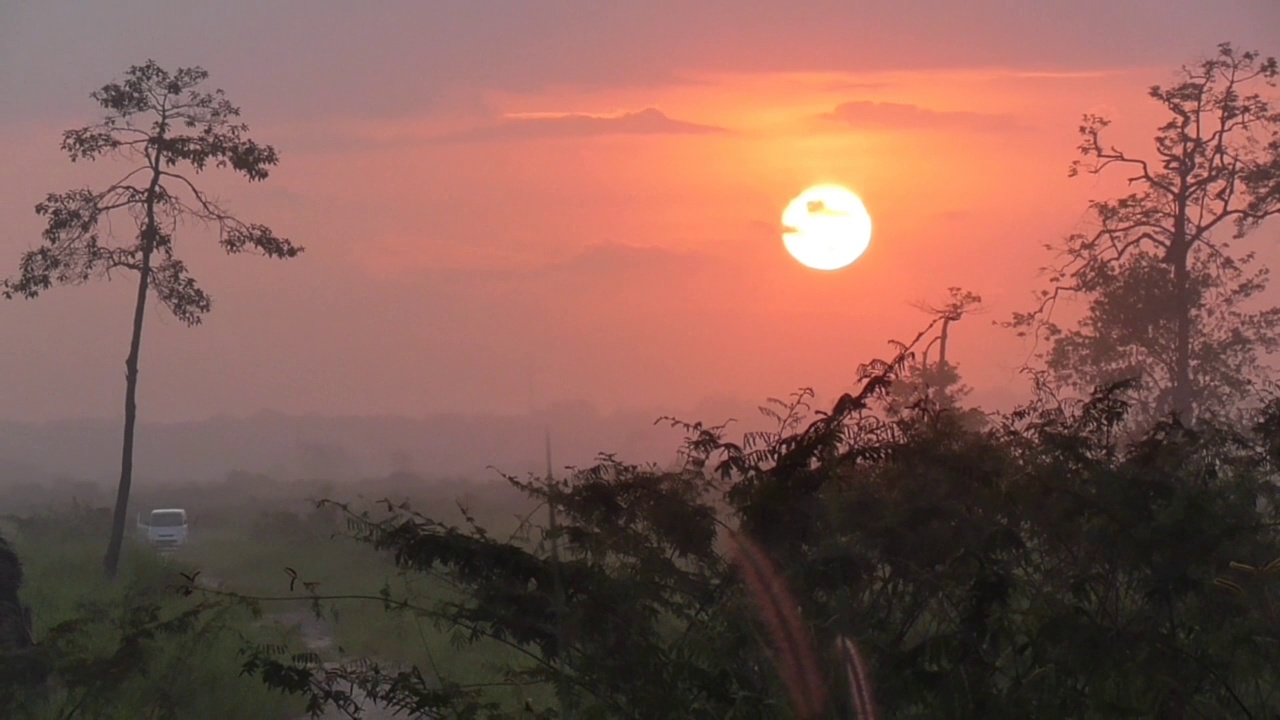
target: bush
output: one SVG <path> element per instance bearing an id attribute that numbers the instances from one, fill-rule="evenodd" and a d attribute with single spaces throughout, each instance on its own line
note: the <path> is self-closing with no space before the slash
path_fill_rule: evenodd
<path id="1" fill-rule="evenodd" d="M 433 619 L 464 647 L 481 641 L 501 643 L 516 651 L 482 683 L 464 686 L 445 668 L 430 673 L 382 674 L 360 666 L 344 676 L 400 705 L 485 717 L 511 716 L 492 688 L 531 685 L 547 688 L 535 716 L 761 718 L 819 716 L 818 707 L 850 713 L 869 704 L 868 684 L 886 716 L 908 718 L 1269 717 L 1280 711 L 1280 653 L 1263 574 L 1280 571 L 1277 471 L 1269 456 L 1280 413 L 1245 433 L 1203 422 L 1192 428 L 1165 422 L 1134 443 L 1121 442 L 1127 409 L 1124 386 L 1109 387 L 1078 406 L 1044 398 L 981 429 L 951 413 L 923 406 L 893 420 L 878 412 L 886 384 L 871 372 L 861 395 L 842 397 L 829 412 L 806 418 L 806 394 L 775 412 L 779 429 L 729 442 L 720 428 L 689 424 L 685 466 L 673 472 L 623 464 L 609 458 L 558 483 L 511 481 L 512 486 L 553 509 L 536 544 L 494 537 L 473 520 L 456 527 L 392 504 L 390 519 L 348 509 L 358 536 L 409 572 L 444 577 L 457 593 L 434 605 L 382 591 L 384 606 Z M 259 656 L 255 671 L 273 667 Z"/>

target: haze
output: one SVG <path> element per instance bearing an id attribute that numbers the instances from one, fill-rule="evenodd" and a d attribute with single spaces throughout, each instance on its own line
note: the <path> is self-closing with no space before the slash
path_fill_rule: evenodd
<path id="1" fill-rule="evenodd" d="M 0 4 L 0 275 L 9 273 L 43 227 L 31 208 L 47 193 L 99 182 L 117 168 L 70 163 L 58 148 L 61 131 L 99 118 L 88 93 L 150 57 L 166 67 L 200 65 L 239 107 L 257 140 L 275 145 L 283 158 L 268 182 L 251 186 L 213 172 L 204 181 L 236 211 L 308 247 L 288 265 L 225 257 L 196 230 L 179 238 L 185 257 L 216 302 L 202 326 L 190 329 L 157 311 L 148 318 L 140 383 L 140 474 L 197 477 L 243 467 L 301 472 L 305 448 L 348 439 L 361 463 L 432 465 L 459 473 L 539 461 L 542 428 L 550 426 L 573 460 L 596 450 L 671 448 L 648 427 L 662 413 L 719 421 L 766 398 L 811 385 L 826 399 L 850 387 L 856 364 L 888 352 L 887 340 L 912 336 L 928 319 L 915 307 L 958 285 L 983 295 L 985 312 L 956 325 L 951 353 L 979 405 L 994 409 L 1026 394 L 1018 368 L 1032 348 L 992 322 L 1026 306 L 1048 256 L 1042 246 L 1081 227 L 1088 199 L 1112 195 L 1124 178 L 1068 180 L 1080 114 L 1102 110 L 1114 119 L 1114 141 L 1145 148 L 1160 115 L 1144 91 L 1220 41 L 1275 52 L 1280 8 L 1273 0 L 1006 2 L 647 2 L 641 3 L 448 1 L 362 5 L 330 2 L 128 2 L 93 5 L 56 1 Z M 0 303 L 0 419 L 6 421 L 1 459 L 50 472 L 92 477 L 113 475 L 133 285 L 120 281 L 56 289 L 37 301 Z M 869 251 L 843 272 L 814 273 L 788 258 L 779 237 L 779 214 L 791 196 L 819 181 L 844 183 L 865 200 L 877 227 Z M 467 415 L 502 430 L 487 445 L 463 448 L 446 439 Z M 149 424 L 206 421 L 190 445 L 174 445 Z M 336 418 L 380 416 L 356 432 Z M 586 404 L 612 422 L 573 410 Z"/>

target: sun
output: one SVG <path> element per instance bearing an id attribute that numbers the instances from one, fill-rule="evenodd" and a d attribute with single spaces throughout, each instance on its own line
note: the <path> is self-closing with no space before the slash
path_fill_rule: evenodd
<path id="1" fill-rule="evenodd" d="M 833 184 L 820 184 L 807 189 L 791 201 L 782 214 L 783 242 L 788 252 L 803 265 L 817 270 L 832 271 L 848 266 L 860 257 L 870 245 L 872 222 L 866 207 L 857 195 L 842 186 Z"/>

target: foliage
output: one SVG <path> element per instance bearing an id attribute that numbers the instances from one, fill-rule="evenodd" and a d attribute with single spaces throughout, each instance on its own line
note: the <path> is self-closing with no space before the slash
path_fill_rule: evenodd
<path id="1" fill-rule="evenodd" d="M 5 297 L 34 298 L 55 285 L 73 285 L 123 272 L 136 273 L 138 281 L 129 354 L 126 360 L 126 391 L 121 474 L 109 543 L 104 563 L 108 577 L 116 573 L 125 526 L 131 482 L 138 368 L 144 313 L 148 298 L 153 295 L 180 321 L 195 326 L 212 307 L 212 300 L 189 273 L 174 247 L 178 226 L 189 221 L 216 227 L 220 245 L 229 254 L 251 251 L 273 258 L 294 258 L 303 250 L 263 225 L 245 223 L 228 212 L 189 178 L 211 167 L 228 168 L 252 181 L 265 180 L 278 161 L 276 150 L 245 137 L 249 127 L 237 121 L 241 110 L 226 99 L 222 90 L 207 92 L 198 89 L 209 75 L 201 68 L 182 68 L 170 73 L 151 61 L 129 68 L 123 81 L 109 83 L 90 95 L 107 113 L 99 123 L 63 132 L 62 148 L 73 161 L 120 158 L 133 166 L 104 190 L 77 189 L 49 195 L 34 208 L 46 221 L 42 245 L 21 255 L 18 276 L 4 280 L 0 292 Z M 114 236 L 110 218 L 124 212 L 138 232 L 126 241 Z"/>
<path id="2" fill-rule="evenodd" d="M 355 536 L 388 553 L 407 571 L 440 577 L 457 588 L 456 596 L 430 605 L 399 597 L 386 588 L 366 595 L 390 610 L 416 614 L 457 633 L 459 646 L 493 638 L 519 651 L 518 659 L 493 670 L 492 684 L 533 683 L 569 690 L 525 707 L 526 717 L 688 717 L 743 718 L 868 716 L 871 693 L 885 717 L 1269 717 L 1280 710 L 1280 661 L 1262 573 L 1244 579 L 1234 567 L 1273 568 L 1279 551 L 1275 454 L 1280 408 L 1269 408 L 1252 431 L 1239 431 L 1204 420 L 1191 427 L 1165 420 L 1136 442 L 1125 443 L 1129 383 L 1106 386 L 1084 401 L 1060 401 L 1049 393 L 980 429 L 964 424 L 955 413 L 914 409 L 890 419 L 884 412 L 893 378 L 910 365 L 909 345 L 896 358 L 864 367 L 862 388 L 825 412 L 809 413 L 807 391 L 767 408 L 778 428 L 730 442 L 723 427 L 689 423 L 684 464 L 673 470 L 629 465 L 608 457 L 561 480 L 509 481 L 556 512 L 556 523 L 535 523 L 528 539 L 495 537 L 476 522 L 453 526 L 390 502 L 381 518 L 347 508 Z M 337 674 L 399 705 L 472 717 L 513 717 L 514 709 L 496 705 L 488 687 L 462 686 L 440 668 L 415 674 L 371 673 L 367 667 Z M 323 704 L 316 682 L 333 678 L 260 651 L 249 669 Z M 860 653 L 868 683 L 859 683 L 851 648 Z"/>
<path id="3" fill-rule="evenodd" d="M 1134 415 L 1142 427 L 1149 427 L 1173 407 L 1176 347 L 1177 306 L 1171 273 L 1157 255 L 1137 251 L 1115 266 L 1097 270 L 1097 292 L 1076 328 L 1053 328 L 1053 345 L 1045 355 L 1046 365 L 1058 381 L 1076 388 L 1140 377 L 1144 380 L 1143 402 Z M 1200 410 L 1228 420 L 1240 419 L 1259 382 L 1269 376 L 1262 359 L 1280 349 L 1280 307 L 1252 311 L 1248 305 L 1266 288 L 1269 277 L 1265 268 L 1254 269 L 1247 278 L 1240 268 L 1212 267 L 1202 254 L 1190 273 L 1191 320 L 1190 369 L 1196 383 L 1192 399 Z"/>
<path id="4" fill-rule="evenodd" d="M 1047 269 L 1051 285 L 1031 312 L 1016 313 L 1010 325 L 1039 334 L 1052 343 L 1046 364 L 1059 380 L 1083 391 L 1122 377 L 1142 376 L 1145 381 L 1143 417 L 1146 421 L 1177 411 L 1186 421 L 1200 411 L 1222 415 L 1235 408 L 1262 374 L 1261 356 L 1280 345 L 1280 309 L 1252 310 L 1247 303 L 1267 287 L 1268 272 L 1253 267 L 1254 255 L 1232 247 L 1280 211 L 1280 112 L 1264 94 L 1276 86 L 1277 60 L 1222 44 L 1214 55 L 1184 68 L 1173 86 L 1153 86 L 1148 93 L 1170 117 L 1157 131 L 1152 161 L 1109 146 L 1103 139 L 1110 120 L 1086 114 L 1080 127 L 1082 159 L 1072 163 L 1071 173 L 1099 174 L 1118 167 L 1130 173 L 1128 195 L 1089 203 L 1097 231 L 1071 235 L 1056 247 L 1062 260 Z M 1086 317 L 1076 329 L 1065 330 L 1052 321 L 1058 298 L 1077 294 L 1087 299 Z"/>
<path id="5" fill-rule="evenodd" d="M 127 71 L 125 81 L 109 83 L 90 95 L 107 113 L 100 123 L 65 131 L 61 147 L 73 161 L 115 158 L 134 164 L 121 178 L 102 190 L 78 189 L 49 195 L 36 206 L 36 213 L 47 219 L 42 246 L 23 254 L 18 275 L 4 282 L 4 295 L 33 298 L 55 285 L 78 284 L 96 278 L 108 278 L 113 271 L 130 271 L 149 277 L 151 291 L 181 321 L 195 325 L 211 307 L 211 299 L 188 274 L 185 264 L 176 256 L 174 242 L 178 224 L 189 219 L 216 226 L 221 246 L 230 254 L 253 250 L 269 257 L 294 258 L 302 249 L 263 226 L 245 223 L 235 218 L 176 168 L 185 164 L 196 175 L 211 167 L 228 168 L 254 181 L 264 180 L 279 159 L 275 149 L 246 138 L 248 127 L 237 121 L 241 110 L 226 99 L 222 90 L 203 92 L 197 89 L 209 76 L 202 68 L 182 68 L 170 73 L 151 61 Z M 115 237 L 106 221 L 118 210 L 130 215 L 138 235 L 126 241 Z"/>
<path id="6" fill-rule="evenodd" d="M 28 619 L 28 611 L 21 602 L 19 594 L 24 578 L 22 563 L 7 539 L 0 534 L 0 650 L 12 650 L 26 648 L 31 642 Z"/>

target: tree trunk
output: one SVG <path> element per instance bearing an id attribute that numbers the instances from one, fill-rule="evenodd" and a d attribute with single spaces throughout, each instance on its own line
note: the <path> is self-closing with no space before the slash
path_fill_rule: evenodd
<path id="1" fill-rule="evenodd" d="M 136 416 L 136 396 L 141 338 L 146 304 L 149 288 L 150 248 L 145 246 L 143 254 L 143 266 L 140 274 L 134 316 L 130 349 L 126 362 L 126 387 L 121 469 L 109 543 L 104 560 L 105 573 L 109 579 L 114 578 L 118 568 L 128 511 L 128 504 L 131 487 Z M 149 246 L 151 240 L 143 240 Z"/>
<path id="2" fill-rule="evenodd" d="M 936 366 L 940 372 L 945 373 L 947 368 L 947 346 L 949 330 L 949 325 L 951 321 L 951 315 L 943 318 L 941 325 L 939 344 L 939 358 Z M 946 386 L 939 381 L 932 390 L 936 406 L 940 408 L 945 405 L 946 395 Z"/>
<path id="3" fill-rule="evenodd" d="M 1172 411 L 1180 422 L 1188 425 L 1193 419 L 1193 398 L 1191 372 L 1191 335 L 1192 309 L 1189 294 L 1188 252 L 1183 251 L 1174 258 L 1174 283 L 1176 308 L 1175 365 L 1175 374 L 1172 400 L 1173 404 Z"/>
<path id="4" fill-rule="evenodd" d="M 156 247 L 159 234 L 155 212 L 162 165 L 160 151 L 157 150 L 152 163 L 153 175 L 147 192 L 146 223 L 142 232 L 142 252 L 129 355 L 126 360 L 126 388 L 121 470 L 107 551 L 103 561 L 106 578 L 114 579 L 118 569 L 127 517 L 132 478 L 134 441 L 136 418 L 136 395 L 141 338 L 149 285 L 152 254 Z"/>

